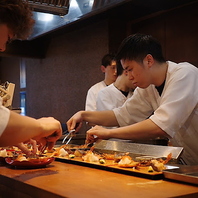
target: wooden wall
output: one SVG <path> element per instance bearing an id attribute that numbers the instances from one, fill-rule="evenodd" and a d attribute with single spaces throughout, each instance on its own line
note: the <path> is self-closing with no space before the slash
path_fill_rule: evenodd
<path id="1" fill-rule="evenodd" d="M 134 21 L 130 22 L 130 29 L 131 33 L 142 32 L 140 33 L 150 34 L 156 38 L 161 42 L 165 56 L 169 60 L 177 62 L 181 62 L 186 61 L 198 66 L 198 60 L 197 56 L 198 50 L 198 28 L 197 24 L 198 18 L 198 3 L 194 3 L 196 4 L 186 6 L 163 13 L 159 13 L 155 15 L 148 18 L 145 18 L 140 21 Z"/>

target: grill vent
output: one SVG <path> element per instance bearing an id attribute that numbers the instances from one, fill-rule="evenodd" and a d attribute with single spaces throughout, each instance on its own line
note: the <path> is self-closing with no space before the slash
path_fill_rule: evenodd
<path id="1" fill-rule="evenodd" d="M 59 15 L 63 16 L 67 14 L 69 9 L 70 0 L 26 0 L 28 3 L 31 9 L 34 11 L 48 13 L 52 14 Z"/>

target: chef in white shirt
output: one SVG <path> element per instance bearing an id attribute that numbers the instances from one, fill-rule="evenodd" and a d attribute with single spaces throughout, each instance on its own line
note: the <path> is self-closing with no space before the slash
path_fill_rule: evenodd
<path id="1" fill-rule="evenodd" d="M 96 104 L 97 108 L 97 110 L 101 111 L 102 110 L 111 110 L 118 107 L 122 106 L 126 100 L 132 96 L 134 91 L 135 87 L 131 82 L 131 81 L 128 76 L 127 71 L 122 68 L 123 67 L 118 67 L 117 70 L 117 76 L 118 76 L 115 82 L 108 86 L 104 88 L 99 91 Z"/>
<path id="2" fill-rule="evenodd" d="M 88 111 L 95 111 L 96 109 L 96 102 L 98 94 L 99 91 L 105 87 L 109 85 L 115 81 L 117 77 L 116 66 L 116 61 L 114 60 L 115 56 L 112 54 L 107 54 L 102 58 L 101 69 L 101 70 L 104 74 L 105 75 L 104 80 L 97 83 L 90 88 L 87 93 L 85 106 L 85 110 Z"/>
<path id="3" fill-rule="evenodd" d="M 167 137 L 173 146 L 182 147 L 185 149 L 181 155 L 182 162 L 189 165 L 198 165 L 198 148 L 197 144 L 198 136 L 198 68 L 187 62 L 179 63 L 175 63 L 164 59 L 161 46 L 151 35 L 135 34 L 128 37 L 123 41 L 119 49 L 116 57 L 121 63 L 123 68 L 128 71 L 129 77 L 133 84 L 137 86 L 132 97 L 126 101 L 122 107 L 109 111 L 97 111 L 93 112 L 87 111 L 80 111 L 70 118 L 67 124 L 69 129 L 75 128 L 76 124 L 85 121 L 104 126 L 121 126 L 117 128 L 109 129 L 98 126 L 94 127 L 87 132 L 87 142 L 94 141 L 95 137 L 103 139 L 115 138 L 136 140 L 149 138 L 162 137 Z"/>

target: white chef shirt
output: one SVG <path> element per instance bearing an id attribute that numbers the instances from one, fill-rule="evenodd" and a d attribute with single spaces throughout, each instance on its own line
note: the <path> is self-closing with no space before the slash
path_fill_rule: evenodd
<path id="1" fill-rule="evenodd" d="M 97 110 L 101 111 L 104 110 L 111 110 L 115 108 L 119 107 L 123 105 L 125 101 L 133 95 L 133 90 L 129 91 L 127 98 L 120 90 L 118 90 L 115 86 L 113 82 L 112 84 L 104 88 L 99 91 L 96 104 Z"/>
<path id="2" fill-rule="evenodd" d="M 0 136 L 1 136 L 7 125 L 9 120 L 10 114 L 10 110 L 6 108 L 2 105 L 2 99 L 0 96 Z"/>
<path id="3" fill-rule="evenodd" d="M 85 110 L 88 111 L 96 111 L 96 102 L 98 94 L 98 93 L 102 88 L 106 87 L 106 85 L 104 81 L 100 81 L 102 82 L 99 82 L 94 85 L 88 90 L 86 98 Z"/>
<path id="4" fill-rule="evenodd" d="M 172 62 L 168 61 L 168 67 L 165 85 L 162 93 L 161 98 L 154 85 L 151 85 L 145 89 L 137 88 L 134 92 L 133 97 L 127 100 L 123 106 L 119 108 L 113 110 L 120 126 L 124 126 L 132 124 L 141 121 L 150 116 L 150 119 L 170 136 L 172 145 L 185 148 L 182 154 L 182 158 L 186 164 L 198 164 L 198 68 L 186 62 L 177 64 Z M 152 111 L 154 113 L 151 117 Z"/>

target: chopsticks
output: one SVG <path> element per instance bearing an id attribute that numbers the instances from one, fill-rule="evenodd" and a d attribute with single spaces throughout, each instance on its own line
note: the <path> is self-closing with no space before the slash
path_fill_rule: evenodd
<path id="1" fill-rule="evenodd" d="M 66 142 L 66 144 L 69 144 L 70 141 L 71 141 L 72 137 L 75 136 L 73 134 L 75 132 L 75 129 L 69 131 L 69 133 L 65 136 L 65 138 L 63 139 L 62 143 L 64 143 L 68 137 L 69 137 L 68 141 Z M 69 136 L 70 136 L 70 137 Z"/>
<path id="2" fill-rule="evenodd" d="M 40 150 L 39 155 L 42 155 L 48 146 L 48 142 L 43 146 L 42 147 Z"/>

